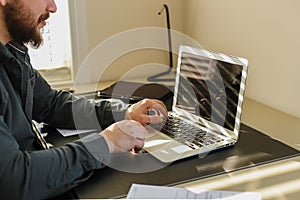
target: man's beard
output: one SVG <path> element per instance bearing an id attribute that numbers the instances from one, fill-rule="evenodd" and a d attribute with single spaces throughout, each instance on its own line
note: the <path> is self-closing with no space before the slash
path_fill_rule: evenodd
<path id="1" fill-rule="evenodd" d="M 32 47 L 37 48 L 42 44 L 43 40 L 43 39 L 40 32 L 37 28 L 38 24 L 43 20 L 45 20 L 49 18 L 49 13 L 48 13 L 41 15 L 37 22 L 35 21 L 29 9 L 24 6 L 21 1 L 17 0 L 16 0 L 11 3 L 7 3 L 7 4 L 4 8 L 4 16 L 7 28 L 8 31 L 13 41 L 18 43 L 21 44 L 25 44 L 29 43 Z"/>

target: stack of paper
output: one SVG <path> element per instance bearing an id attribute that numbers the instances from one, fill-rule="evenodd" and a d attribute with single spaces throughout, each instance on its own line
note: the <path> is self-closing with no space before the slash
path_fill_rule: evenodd
<path id="1" fill-rule="evenodd" d="M 184 188 L 171 187 L 161 186 L 153 186 L 147 185 L 133 184 L 131 187 L 127 196 L 127 199 L 215 199 L 238 200 L 261 200 L 261 194 L 253 192 L 244 192 L 222 191 L 217 191 L 209 190 L 211 191 L 204 190 L 197 193 L 192 192 Z"/>

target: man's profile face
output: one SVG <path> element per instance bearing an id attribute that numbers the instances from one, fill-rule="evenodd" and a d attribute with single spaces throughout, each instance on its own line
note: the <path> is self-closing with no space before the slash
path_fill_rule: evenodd
<path id="1" fill-rule="evenodd" d="M 39 47 L 43 40 L 41 35 L 40 30 L 45 24 L 45 20 L 49 18 L 49 13 L 45 13 L 39 16 L 34 16 L 34 14 L 31 10 L 29 6 L 25 5 L 23 0 L 15 0 L 13 1 L 9 1 L 3 9 L 4 15 L 4 19 L 6 23 L 8 31 L 13 41 L 23 44 L 29 43 L 35 48 Z"/>

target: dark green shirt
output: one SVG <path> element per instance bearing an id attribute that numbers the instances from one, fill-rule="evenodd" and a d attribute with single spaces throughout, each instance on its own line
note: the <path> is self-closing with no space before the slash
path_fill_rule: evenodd
<path id="1" fill-rule="evenodd" d="M 93 169 L 98 169 L 102 167 L 108 162 L 109 156 L 108 147 L 103 137 L 96 133 L 59 148 L 55 148 L 48 150 L 37 150 L 34 144 L 35 137 L 31 128 L 32 119 L 38 122 L 43 122 L 58 128 L 94 128 L 101 129 L 124 117 L 125 111 L 114 108 L 108 101 L 102 101 L 96 104 L 86 99 L 77 97 L 66 91 L 59 91 L 52 89 L 40 74 L 31 65 L 26 46 L 9 43 L 5 46 L 0 43 L 0 150 L 1 154 L 0 165 L 0 199 L 43 199 L 53 197 L 61 194 L 69 190 L 88 178 Z"/>

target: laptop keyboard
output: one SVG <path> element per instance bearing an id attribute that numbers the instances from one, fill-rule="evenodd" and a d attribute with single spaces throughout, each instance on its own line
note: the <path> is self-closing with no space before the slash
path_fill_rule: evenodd
<path id="1" fill-rule="evenodd" d="M 187 122 L 183 120 L 179 117 L 171 114 L 167 120 L 166 120 L 161 124 L 151 124 L 152 127 L 179 142 L 185 144 L 194 149 L 212 144 L 223 141 L 223 139 L 218 137 Z"/>

